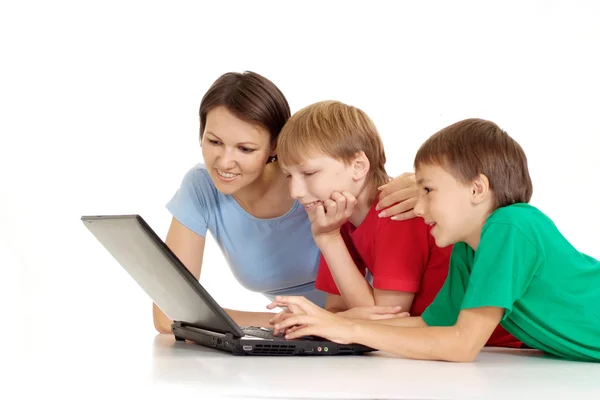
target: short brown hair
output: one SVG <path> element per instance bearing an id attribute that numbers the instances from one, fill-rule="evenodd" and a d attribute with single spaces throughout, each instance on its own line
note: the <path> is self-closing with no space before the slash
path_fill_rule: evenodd
<path id="1" fill-rule="evenodd" d="M 229 72 L 222 75 L 214 82 L 202 98 L 199 110 L 200 124 L 200 139 L 202 139 L 208 112 L 217 106 L 223 106 L 238 118 L 249 123 L 257 124 L 269 132 L 272 142 L 276 141 L 282 128 L 291 115 L 290 107 L 284 95 L 275 84 L 266 78 L 252 71 L 246 71 L 242 73 Z"/>
<path id="2" fill-rule="evenodd" d="M 526 155 L 520 145 L 495 123 L 481 119 L 465 119 L 449 126 L 434 134 L 421 146 L 416 155 L 414 163 L 415 169 L 422 165 L 440 165 L 450 172 L 455 178 L 464 183 L 469 183 L 480 174 L 484 174 L 488 179 L 495 198 L 494 209 L 516 203 L 529 203 L 533 190 L 532 182 L 529 173 Z"/>
<path id="3" fill-rule="evenodd" d="M 319 152 L 349 164 L 354 158 L 357 152 L 363 151 L 370 162 L 370 168 L 367 180 L 378 187 L 389 180 L 385 167 L 386 158 L 382 141 L 374 123 L 365 112 L 355 107 L 336 101 L 329 100 L 315 103 L 304 108 L 294 114 L 285 125 L 281 133 L 277 147 L 278 156 L 281 163 L 289 165 L 299 164 L 310 152 Z"/>

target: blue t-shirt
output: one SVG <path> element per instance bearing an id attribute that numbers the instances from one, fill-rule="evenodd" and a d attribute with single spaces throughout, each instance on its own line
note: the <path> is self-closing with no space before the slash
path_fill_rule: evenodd
<path id="1" fill-rule="evenodd" d="M 203 164 L 197 164 L 186 173 L 180 187 L 166 206 L 176 220 L 194 232 L 206 238 L 207 229 L 220 247 L 235 278 L 247 289 L 264 294 L 267 298 L 272 299 L 276 295 L 303 295 L 320 306 L 324 306 L 326 294 L 316 289 L 314 285 L 318 268 L 320 253 L 313 239 L 310 227 L 310 222 L 304 208 L 296 201 L 290 210 L 284 215 L 276 218 L 264 219 L 257 218 L 246 212 L 232 196 L 223 194 L 218 191 Z"/>

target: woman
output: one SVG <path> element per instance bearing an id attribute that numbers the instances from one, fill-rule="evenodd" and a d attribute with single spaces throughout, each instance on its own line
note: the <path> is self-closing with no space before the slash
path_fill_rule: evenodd
<path id="1" fill-rule="evenodd" d="M 220 247 L 236 279 L 247 289 L 262 293 L 271 300 L 277 295 L 295 295 L 304 296 L 319 305 L 324 306 L 326 294 L 315 289 L 314 285 L 319 262 L 319 251 L 313 240 L 307 214 L 303 207 L 290 197 L 287 180 L 277 163 L 277 137 L 291 114 L 286 98 L 271 81 L 253 72 L 224 74 L 214 82 L 202 99 L 199 112 L 200 122 L 200 137 L 204 163 L 196 165 L 186 173 L 180 187 L 167 206 L 173 217 L 165 242 L 193 275 L 199 280 L 202 264 L 206 232 L 210 232 Z M 413 209 L 417 193 L 413 174 L 404 174 L 382 187 L 380 198 L 381 217 L 391 217 L 401 220 L 414 217 Z M 268 326 L 275 313 L 226 310 L 236 323 L 242 326 Z M 154 304 L 153 311 L 155 328 L 160 332 L 169 333 L 172 321 Z M 387 308 L 360 311 L 385 314 L 400 311 Z"/>

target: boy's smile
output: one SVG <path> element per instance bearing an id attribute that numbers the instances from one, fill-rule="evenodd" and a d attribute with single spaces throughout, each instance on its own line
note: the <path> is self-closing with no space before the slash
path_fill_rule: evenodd
<path id="1" fill-rule="evenodd" d="M 313 201 L 308 203 L 304 203 L 300 202 L 305 208 L 307 212 L 310 212 L 314 210 L 319 204 L 323 204 L 323 201 L 319 200 L 317 201 Z"/>

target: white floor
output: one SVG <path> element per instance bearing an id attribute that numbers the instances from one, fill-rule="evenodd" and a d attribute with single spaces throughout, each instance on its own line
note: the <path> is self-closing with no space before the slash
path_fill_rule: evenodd
<path id="1" fill-rule="evenodd" d="M 33 395 L 46 396 L 53 394 L 66 398 L 118 396 L 130 395 L 145 399 L 189 395 L 196 399 L 228 398 L 335 399 L 461 399 L 528 398 L 535 395 L 541 398 L 600 398 L 600 364 L 563 361 L 544 356 L 536 351 L 520 351 L 487 349 L 471 364 L 420 361 L 401 359 L 385 353 L 377 353 L 367 356 L 321 357 L 238 357 L 189 343 L 176 343 L 171 335 L 155 335 L 151 332 L 131 337 L 125 332 L 90 332 L 87 337 L 72 324 L 73 333 L 59 336 L 53 346 L 37 347 L 34 342 L 26 345 L 22 357 L 10 368 L 8 383 L 16 389 L 17 398 L 29 398 Z M 45 330 L 41 327 L 38 334 L 43 335 Z"/>

